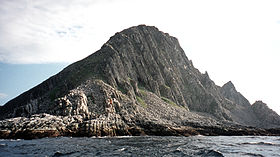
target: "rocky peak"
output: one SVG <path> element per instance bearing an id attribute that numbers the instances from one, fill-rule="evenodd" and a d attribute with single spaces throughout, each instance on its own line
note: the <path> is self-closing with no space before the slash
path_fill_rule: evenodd
<path id="1" fill-rule="evenodd" d="M 261 101 L 257 101 L 252 105 L 252 109 L 257 117 L 261 122 L 260 121 L 259 127 L 271 128 L 274 127 L 279 127 L 280 123 L 280 116 L 274 111 L 267 106 L 267 104 L 266 104 Z"/>
<path id="2" fill-rule="evenodd" d="M 229 91 L 233 90 L 231 91 L 236 91 L 236 89 L 233 83 L 231 82 L 233 81 L 229 81 L 226 83 L 221 87 L 225 90 Z"/>
<path id="3" fill-rule="evenodd" d="M 268 105 L 260 100 L 256 101 L 255 103 L 253 103 L 251 107 L 253 108 L 253 109 L 257 114 L 258 115 L 262 114 L 260 113 L 264 111 L 271 112 L 271 113 L 274 112 L 273 115 L 274 113 L 277 114 L 277 113 L 273 111 L 273 110 L 268 107 Z"/>
<path id="4" fill-rule="evenodd" d="M 141 26 L 135 26 L 115 34 L 103 47 L 109 49 L 106 51 L 113 51 L 105 71 L 109 84 L 115 87 L 123 88 L 125 92 L 134 97 L 138 88 L 133 88 L 131 81 L 138 85 L 133 87 L 141 86 L 141 87 L 153 92 L 160 97 L 165 97 L 170 99 L 184 107 L 189 108 L 182 93 L 180 86 L 183 82 L 182 77 L 182 69 L 188 69 L 192 68 L 189 61 L 180 46 L 177 39 L 166 34 L 151 26 L 139 25 Z"/>
<path id="5" fill-rule="evenodd" d="M 256 102 L 251 105 L 256 108 L 260 108 L 265 109 L 263 108 L 268 108 L 267 104 L 260 100 L 256 100 L 258 101 L 254 101 Z"/>
<path id="6" fill-rule="evenodd" d="M 73 116 L 78 115 L 84 118 L 93 119 L 108 114 L 112 114 L 120 118 L 133 119 L 136 113 L 142 116 L 151 114 L 154 116 L 159 116 L 153 113 L 163 112 L 162 117 L 170 113 L 166 104 L 173 104 L 174 106 L 182 108 L 182 112 L 190 113 L 188 111 L 202 112 L 215 117 L 220 120 L 228 120 L 247 125 L 255 118 L 248 100 L 237 91 L 231 81 L 226 84 L 222 87 L 218 87 L 210 78 L 207 72 L 203 74 L 193 66 L 192 62 L 187 58 L 177 39 L 166 33 L 161 32 L 156 27 L 150 26 L 140 25 L 129 28 L 117 33 L 113 36 L 96 52 L 84 59 L 72 64 L 56 75 L 10 101 L 0 108 L 0 119 L 11 117 L 29 117 L 35 114 L 46 113 L 59 116 Z M 139 104 L 148 107 L 153 110 L 144 110 L 143 113 L 139 113 Z M 149 99 L 143 99 L 149 93 Z M 154 109 L 156 104 L 162 107 Z M 161 109 L 166 107 L 166 113 Z M 242 119 L 249 119 L 247 122 Z"/>
<path id="7" fill-rule="evenodd" d="M 240 93 L 237 91 L 234 85 L 231 81 L 228 82 L 222 86 L 221 91 L 222 95 L 234 103 L 240 105 L 244 106 L 249 107 L 250 105 L 249 101 Z"/>
<path id="8" fill-rule="evenodd" d="M 51 106 L 56 104 L 56 99 L 66 96 L 71 90 L 76 88 L 88 80 L 98 79 L 121 91 L 130 98 L 135 101 L 136 97 L 140 95 L 138 88 L 150 91 L 154 93 L 159 97 L 167 98 L 175 102 L 175 103 L 188 109 L 188 106 L 182 91 L 183 80 L 183 76 L 182 72 L 187 69 L 193 73 L 198 73 L 198 71 L 194 71 L 190 61 L 186 57 L 177 39 L 167 34 L 160 31 L 155 27 L 150 26 L 141 25 L 129 28 L 117 33 L 113 36 L 96 52 L 86 58 L 71 65 L 66 68 L 58 74 L 45 81 L 44 82 L 7 103 L 0 112 L 5 114 L 1 114 L 0 118 L 19 116 L 27 116 L 36 113 L 46 112 L 50 114 Z"/>

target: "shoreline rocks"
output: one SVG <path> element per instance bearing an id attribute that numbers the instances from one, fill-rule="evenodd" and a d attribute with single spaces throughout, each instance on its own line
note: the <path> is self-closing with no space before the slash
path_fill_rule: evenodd
<path id="1" fill-rule="evenodd" d="M 263 129 L 250 127 L 238 126 L 199 126 L 196 124 L 190 124 L 183 126 L 178 126 L 162 125 L 149 122 L 145 125 L 130 127 L 124 124 L 112 124 L 112 120 L 107 120 L 103 121 L 99 120 L 90 120 L 77 122 L 82 117 L 69 117 L 55 116 L 42 113 L 44 114 L 40 114 L 34 115 L 29 118 L 23 117 L 19 117 L 0 121 L 0 139 L 34 139 L 48 137 L 70 136 L 75 137 L 83 137 L 81 136 L 90 137 L 94 136 L 98 137 L 107 136 L 111 137 L 116 136 L 143 136 L 147 135 L 152 136 L 191 136 L 195 135 L 216 136 L 280 136 L 280 128 L 276 129 Z M 72 121 L 72 119 L 76 119 Z"/>

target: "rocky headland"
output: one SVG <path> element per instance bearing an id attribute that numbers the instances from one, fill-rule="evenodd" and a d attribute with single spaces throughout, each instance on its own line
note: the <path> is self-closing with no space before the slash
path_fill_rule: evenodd
<path id="1" fill-rule="evenodd" d="M 217 86 L 210 78 L 207 72 L 203 74 L 193 66 L 192 61 L 188 59 L 176 38 L 160 31 L 156 27 L 140 25 L 123 30 L 115 34 L 96 52 L 82 60 L 72 64 L 56 75 L 51 77 L 37 86 L 22 94 L 0 107 L 0 138 L 21 138 L 28 139 L 46 137 L 69 136 L 92 136 L 155 135 L 159 136 L 220 135 L 280 135 L 280 116 L 269 108 L 265 103 L 258 101 L 252 105 L 242 94 L 238 92 L 230 81 L 221 87 Z"/>

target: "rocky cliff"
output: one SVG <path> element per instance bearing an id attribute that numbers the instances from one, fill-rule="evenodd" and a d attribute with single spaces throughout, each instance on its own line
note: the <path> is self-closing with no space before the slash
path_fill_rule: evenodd
<path id="1" fill-rule="evenodd" d="M 267 125 L 261 127 L 280 127 L 279 121 L 270 122 L 268 115 L 274 111 L 268 110 L 262 115 L 258 115 L 259 107 L 252 107 L 246 98 L 237 91 L 231 81 L 222 87 L 216 86 L 207 73 L 203 74 L 198 71 L 186 56 L 177 39 L 160 31 L 155 27 L 140 25 L 118 32 L 113 36 L 96 52 L 86 58 L 67 67 L 56 75 L 10 101 L 0 108 L 0 119 L 13 118 L 6 120 L 0 121 L 0 127 L 4 137 L 14 137 L 27 134 L 37 134 L 44 135 L 44 130 L 49 130 L 54 136 L 63 135 L 85 135 L 89 136 L 116 135 L 138 135 L 143 134 L 166 135 L 212 134 L 226 134 L 230 134 L 239 128 L 239 134 L 246 134 L 245 132 L 252 134 L 261 133 L 266 134 L 261 130 L 255 131 L 241 126 L 261 126 L 262 118 L 265 117 Z M 275 113 L 275 118 L 280 117 Z"/>

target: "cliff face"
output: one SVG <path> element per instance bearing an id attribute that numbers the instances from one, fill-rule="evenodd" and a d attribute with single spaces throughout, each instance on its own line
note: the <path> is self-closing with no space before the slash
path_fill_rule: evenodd
<path id="1" fill-rule="evenodd" d="M 35 114 L 47 113 L 56 116 L 68 117 L 69 122 L 63 122 L 68 131 L 75 132 L 71 126 L 78 122 L 70 119 L 78 116 L 83 120 L 78 124 L 83 126 L 87 130 L 94 126 L 96 134 L 96 128 L 110 128 L 114 132 L 122 130 L 127 133 L 130 128 L 138 128 L 138 131 L 146 127 L 145 133 L 150 131 L 147 127 L 155 125 L 159 126 L 185 126 L 191 123 L 207 126 L 207 123 L 216 126 L 218 120 L 223 123 L 233 123 L 246 125 L 257 126 L 262 122 L 253 107 L 253 110 L 247 99 L 237 92 L 233 84 L 230 82 L 221 87 L 217 86 L 209 77 L 207 73 L 203 74 L 198 71 L 187 58 L 177 39 L 150 26 L 140 25 L 141 26 L 132 27 L 115 34 L 103 45 L 101 49 L 84 59 L 69 66 L 56 75 L 50 78 L 39 85 L 15 98 L 0 108 L 0 119 L 16 117 L 30 117 Z M 275 126 L 280 126 L 279 121 L 270 123 L 268 118 L 266 127 Z M 265 115 L 271 113 L 268 110 Z"/>

